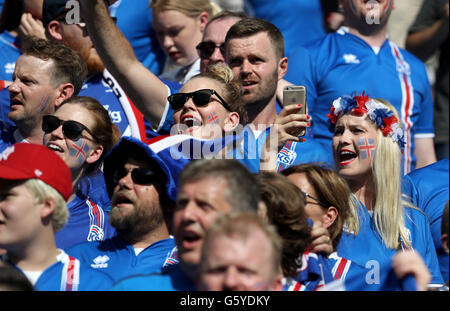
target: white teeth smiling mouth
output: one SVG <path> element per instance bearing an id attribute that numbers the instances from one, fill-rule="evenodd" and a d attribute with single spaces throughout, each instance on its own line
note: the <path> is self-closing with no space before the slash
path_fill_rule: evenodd
<path id="1" fill-rule="evenodd" d="M 64 152 L 64 150 L 60 147 L 57 145 L 50 143 L 48 145 L 47 143 L 47 148 L 48 148 L 54 151 L 59 152 Z"/>
<path id="2" fill-rule="evenodd" d="M 186 118 L 182 118 L 182 122 L 180 122 L 188 127 L 188 128 L 196 126 L 202 126 L 202 122 L 191 117 L 184 117 Z"/>

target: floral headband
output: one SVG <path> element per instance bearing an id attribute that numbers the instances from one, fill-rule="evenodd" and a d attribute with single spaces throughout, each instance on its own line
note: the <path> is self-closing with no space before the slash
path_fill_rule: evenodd
<path id="1" fill-rule="evenodd" d="M 404 133 L 397 120 L 392 110 L 389 110 L 388 107 L 381 103 L 375 101 L 363 92 L 361 96 L 353 96 L 345 95 L 336 99 L 333 103 L 329 114 L 327 114 L 330 122 L 330 129 L 333 129 L 338 118 L 341 114 L 344 115 L 350 112 L 356 115 L 360 116 L 367 114 L 370 120 L 376 123 L 377 126 L 382 132 L 385 137 L 389 137 L 400 146 L 400 149 L 403 150 L 405 145 Z"/>

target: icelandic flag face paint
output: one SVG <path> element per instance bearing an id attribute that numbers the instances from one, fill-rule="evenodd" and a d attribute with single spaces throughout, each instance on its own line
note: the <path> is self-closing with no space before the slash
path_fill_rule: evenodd
<path id="1" fill-rule="evenodd" d="M 219 124 L 219 118 L 217 114 L 218 113 L 213 112 L 209 115 L 208 119 L 208 123 L 211 124 Z"/>
<path id="2" fill-rule="evenodd" d="M 358 147 L 360 151 L 361 157 L 362 159 L 366 159 L 368 158 L 370 159 L 374 157 L 375 149 L 375 144 L 374 139 L 373 139 L 365 137 L 363 138 L 359 138 L 357 141 Z"/>
<path id="3" fill-rule="evenodd" d="M 86 140 L 82 138 L 81 138 L 76 141 L 73 144 L 69 151 L 70 156 L 71 156 L 77 160 L 80 165 L 83 164 L 87 156 L 88 150 L 89 152 L 89 147 Z"/>

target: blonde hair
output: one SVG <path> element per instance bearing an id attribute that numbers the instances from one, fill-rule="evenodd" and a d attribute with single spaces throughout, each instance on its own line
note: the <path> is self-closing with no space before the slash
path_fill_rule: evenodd
<path id="1" fill-rule="evenodd" d="M 373 218 L 376 228 L 387 248 L 398 249 L 401 238 L 407 248 L 411 248 L 411 242 L 408 237 L 405 225 L 404 212 L 404 208 L 415 208 L 410 202 L 402 197 L 402 191 L 401 187 L 402 179 L 401 170 L 402 154 L 398 143 L 393 141 L 390 137 L 385 137 L 380 129 L 377 126 L 377 140 L 372 167 L 375 189 L 375 204 L 373 210 Z M 399 115 L 396 109 L 388 102 L 382 99 L 374 99 L 374 101 L 383 104 L 394 113 L 395 117 L 399 120 Z M 354 221 L 350 221 L 347 225 L 349 231 L 357 234 L 358 224 Z M 354 213 L 361 206 L 355 197 L 352 201 L 351 208 Z M 374 122 L 367 117 L 370 122 Z M 400 127 L 402 122 L 399 122 Z"/>
<path id="2" fill-rule="evenodd" d="M 244 125 L 248 123 L 248 117 L 246 108 L 245 104 L 242 100 L 242 87 L 240 83 L 234 79 L 234 75 L 232 70 L 225 64 L 215 64 L 208 67 L 208 72 L 197 74 L 190 79 L 201 78 L 208 78 L 214 80 L 220 84 L 223 91 L 219 96 L 222 96 L 233 111 L 238 113 L 240 117 L 240 124 Z"/>
<path id="3" fill-rule="evenodd" d="M 66 223 L 69 217 L 69 213 L 66 202 L 60 193 L 55 189 L 44 182 L 38 179 L 28 179 L 23 183 L 35 198 L 35 203 L 41 203 L 46 200 L 50 199 L 55 202 L 55 209 L 51 216 L 51 223 L 55 233 L 61 229 Z"/>
<path id="4" fill-rule="evenodd" d="M 399 237 L 403 240 L 407 248 L 411 248 L 411 243 L 406 232 L 404 217 L 404 207 L 413 207 L 410 202 L 402 198 L 402 188 L 401 190 L 402 176 L 401 170 L 402 154 L 399 145 L 389 137 L 385 137 L 379 128 L 377 131 L 377 142 L 372 170 L 374 178 L 376 200 L 374 210 L 373 218 L 377 229 L 387 247 L 394 249 L 398 248 L 400 242 Z M 380 99 L 374 99 L 374 101 L 382 103 L 392 111 L 397 119 L 400 120 L 397 110 L 387 101 Z"/>
<path id="5" fill-rule="evenodd" d="M 194 18 L 199 16 L 203 12 L 207 12 L 210 18 L 221 11 L 221 8 L 217 5 L 212 3 L 208 0 L 152 0 L 150 6 L 152 9 L 161 10 L 173 10 L 178 11 L 184 14 L 189 17 Z"/>

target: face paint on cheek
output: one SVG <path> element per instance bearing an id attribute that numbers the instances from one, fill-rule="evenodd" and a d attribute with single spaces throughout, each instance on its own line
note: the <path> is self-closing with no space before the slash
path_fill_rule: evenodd
<path id="1" fill-rule="evenodd" d="M 50 97 L 47 95 L 45 96 L 43 96 L 38 107 L 36 108 L 36 112 L 38 112 L 40 114 L 47 108 L 50 101 Z"/>
<path id="2" fill-rule="evenodd" d="M 86 158 L 89 151 L 89 147 L 85 139 L 79 138 L 81 139 L 79 139 L 73 143 L 69 150 L 69 155 L 76 159 L 80 165 L 83 164 Z"/>
<path id="3" fill-rule="evenodd" d="M 374 139 L 373 139 L 365 137 L 357 140 L 357 144 L 360 151 L 361 157 L 363 159 L 367 159 L 367 158 L 371 159 L 374 157 L 375 149 L 375 144 Z"/>
<path id="4" fill-rule="evenodd" d="M 213 112 L 209 115 L 208 119 L 208 123 L 211 124 L 218 124 L 220 123 L 218 115 L 214 112 Z"/>

